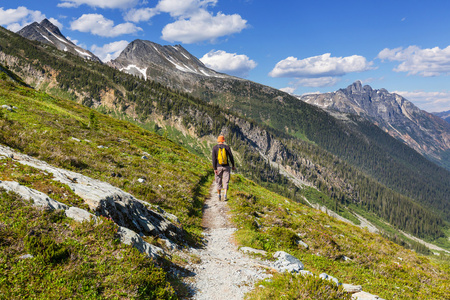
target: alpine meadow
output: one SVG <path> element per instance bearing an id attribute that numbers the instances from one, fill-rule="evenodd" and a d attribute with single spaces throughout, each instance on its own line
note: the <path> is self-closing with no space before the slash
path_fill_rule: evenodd
<path id="1" fill-rule="evenodd" d="M 409 102 L 383 90 L 374 90 L 357 82 L 335 93 L 298 97 L 268 86 L 212 70 L 181 46 L 165 46 L 139 39 L 130 43 L 118 57 L 106 63 L 71 42 L 48 20 L 26 26 L 17 34 L 0 26 L 0 299 L 206 299 L 207 289 L 220 295 L 220 288 L 244 289 L 242 299 L 368 299 L 381 299 L 450 299 L 450 151 L 444 141 L 450 136 L 450 125 L 437 117 L 417 111 Z M 253 262 L 251 275 L 241 272 L 242 283 L 222 287 L 210 277 L 211 287 L 199 286 L 201 270 L 208 268 L 210 247 L 216 230 L 226 228 L 232 231 L 232 242 L 223 240 Z M 214 171 L 211 167 L 211 150 L 220 134 L 233 151 L 238 170 L 232 173 L 227 202 L 215 199 Z M 375 114 L 377 100 L 388 106 L 394 111 L 399 100 L 410 117 L 390 119 Z M 206 213 L 217 205 L 226 221 L 224 227 L 215 228 Z M 223 259 L 224 270 L 209 270 L 227 276 L 225 267 L 237 263 Z M 339 98 L 334 107 L 325 105 L 329 98 Z M 288 267 L 296 263 L 302 270 Z"/>

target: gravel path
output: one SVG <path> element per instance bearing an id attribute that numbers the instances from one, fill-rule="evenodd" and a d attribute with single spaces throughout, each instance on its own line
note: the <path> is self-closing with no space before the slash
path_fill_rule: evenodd
<path id="1" fill-rule="evenodd" d="M 193 286 L 195 293 L 192 299 L 203 300 L 219 300 L 224 299 L 229 300 L 240 299 L 244 299 L 244 294 L 250 291 L 256 281 L 270 276 L 267 272 L 267 265 L 263 262 L 252 258 L 240 252 L 237 246 L 233 241 L 233 234 L 236 230 L 228 220 L 227 214 L 229 210 L 227 202 L 218 200 L 215 184 L 212 186 L 210 199 L 205 203 L 204 210 L 203 227 L 205 228 L 204 235 L 207 243 L 205 249 L 195 250 L 191 251 L 200 257 L 202 263 L 195 265 L 194 271 L 196 274 Z"/>

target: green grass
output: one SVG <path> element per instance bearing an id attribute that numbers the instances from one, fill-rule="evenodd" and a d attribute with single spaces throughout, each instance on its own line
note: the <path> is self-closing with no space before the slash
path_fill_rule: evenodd
<path id="1" fill-rule="evenodd" d="M 56 166 L 75 171 L 109 183 L 118 187 L 149 203 L 160 206 L 178 217 L 189 234 L 187 239 L 193 243 L 200 241 L 201 221 L 201 209 L 211 181 L 212 172 L 207 161 L 199 158 L 175 143 L 130 123 L 109 117 L 74 102 L 51 97 L 46 94 L 22 86 L 7 84 L 0 80 L 0 105 L 6 104 L 18 107 L 14 112 L 5 111 L 0 121 L 0 143 L 4 144 Z M 139 183 L 138 178 L 146 178 L 145 183 Z M 91 126 L 94 118 L 96 126 Z"/>
<path id="2" fill-rule="evenodd" d="M 304 264 L 306 269 L 317 275 L 324 272 L 339 279 L 342 283 L 358 284 L 363 286 L 363 290 L 387 299 L 449 299 L 450 279 L 448 255 L 438 258 L 422 256 L 389 241 L 381 236 L 337 220 L 325 214 L 301 204 L 289 200 L 262 188 L 240 176 L 233 176 L 231 184 L 229 205 L 230 204 L 234 222 L 237 226 L 236 239 L 242 245 L 268 251 L 268 259 L 276 251 L 283 250 L 299 258 Z M 263 282 L 264 288 L 259 288 L 249 294 L 248 299 L 263 299 L 268 295 L 278 300 L 285 293 L 287 299 L 306 299 L 295 296 L 295 292 L 285 290 L 291 288 L 296 289 L 300 286 L 304 286 L 307 294 L 312 295 L 325 287 L 314 283 L 302 284 L 303 277 L 294 277 L 284 274 L 270 282 Z M 307 250 L 297 243 L 299 239 L 310 246 Z M 349 261 L 342 260 L 343 256 L 350 257 Z M 328 299 L 346 299 L 337 297 Z"/>
<path id="3" fill-rule="evenodd" d="M 63 212 L 42 210 L 35 208 L 15 194 L 0 190 L 0 299 L 176 299 L 175 292 L 168 282 L 166 273 L 152 261 L 130 246 L 121 244 L 116 238 L 117 225 L 110 220 L 104 218 L 97 224 L 90 222 L 79 223 L 66 218 Z M 20 258 L 27 254 L 32 254 L 33 258 Z"/>

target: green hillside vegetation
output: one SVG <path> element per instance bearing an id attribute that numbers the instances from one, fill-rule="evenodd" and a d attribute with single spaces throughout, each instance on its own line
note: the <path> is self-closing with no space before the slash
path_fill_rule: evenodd
<path id="1" fill-rule="evenodd" d="M 269 259 L 272 253 L 282 250 L 294 255 L 302 261 L 306 269 L 317 275 L 324 272 L 337 278 L 341 282 L 362 285 L 364 291 L 374 294 L 386 299 L 449 299 L 450 279 L 450 257 L 446 254 L 439 262 L 435 259 L 419 255 L 389 241 L 378 235 L 337 220 L 327 215 L 287 199 L 264 189 L 240 176 L 233 177 L 229 203 L 234 221 L 238 228 L 236 235 L 239 244 L 267 251 Z M 272 280 L 266 280 L 256 285 L 256 289 L 250 293 L 248 299 L 282 299 L 284 294 L 286 299 L 347 299 L 345 294 L 339 294 L 339 290 L 334 290 L 335 298 L 329 296 L 333 290 L 316 283 L 317 279 L 287 274 L 276 274 Z M 300 240 L 309 245 L 308 250 L 298 244 Z M 343 260 L 345 256 L 352 260 Z"/>
<path id="2" fill-rule="evenodd" d="M 348 121 L 338 120 L 321 109 L 301 101 L 294 97 L 280 91 L 270 90 L 256 83 L 240 81 L 231 81 L 212 79 L 207 79 L 215 82 L 215 90 L 202 93 L 194 92 L 193 95 L 249 117 L 259 123 L 264 124 L 295 137 L 302 136 L 349 163 L 388 187 L 407 196 L 428 207 L 448 221 L 450 220 L 450 209 L 447 204 L 450 200 L 450 175 L 449 171 L 432 163 L 413 150 L 384 132 L 380 128 L 365 120 L 351 115 Z"/>
<path id="3" fill-rule="evenodd" d="M 200 245 L 202 206 L 212 179 L 212 172 L 207 160 L 194 155 L 173 142 L 130 123 L 111 118 L 72 101 L 56 98 L 7 79 L 0 81 L 0 103 L 16 107 L 11 111 L 0 109 L 0 143 L 60 167 L 108 182 L 129 192 L 140 199 L 162 207 L 179 218 L 184 229 L 186 242 L 192 245 Z M 115 233 L 117 228 L 113 222 L 104 218 L 98 223 L 77 223 L 64 217 L 61 212 L 36 209 L 13 193 L 0 192 L 0 292 L 8 298 L 39 298 L 72 297 L 84 299 L 118 298 L 123 299 L 174 299 L 184 292 L 177 279 L 164 271 L 173 262 L 163 260 L 157 264 L 130 247 L 118 243 Z M 240 244 L 270 251 L 285 250 L 302 260 L 307 269 L 317 274 L 325 272 L 347 283 L 362 284 L 366 291 L 388 298 L 408 299 L 412 298 L 445 299 L 450 286 L 448 256 L 442 254 L 442 261 L 421 256 L 392 243 L 379 236 L 335 220 L 306 206 L 273 193 L 236 174 L 231 184 L 230 196 L 233 219 L 238 227 L 237 238 Z M 253 299 L 279 298 L 284 294 L 307 298 L 331 295 L 337 299 L 348 299 L 348 295 L 336 287 L 318 279 L 279 274 L 271 281 L 262 282 L 265 288 L 258 288 L 248 296 Z M 12 159 L 4 158 L 0 160 L 0 180 L 12 180 L 47 193 L 53 198 L 72 206 L 84 207 L 81 200 L 66 186 L 54 181 L 48 173 L 16 164 Z M 293 199 L 305 196 L 312 202 L 330 201 L 323 192 L 303 188 Z M 238 139 L 239 129 L 228 124 L 232 129 L 229 139 L 239 150 L 246 149 L 246 143 Z M 216 110 L 218 128 L 227 124 L 225 116 L 214 106 L 206 106 L 205 111 L 211 114 Z M 267 172 L 268 186 L 287 180 L 278 174 Z M 247 171 L 262 170 L 262 163 L 255 158 Z M 309 250 L 302 249 L 295 241 L 300 238 L 310 246 Z M 148 241 L 158 245 L 158 237 L 147 237 Z M 340 261 L 344 255 L 353 259 L 346 262 Z M 214 128 L 203 126 L 205 131 L 213 132 Z M 32 254 L 34 258 L 19 258 L 26 254 Z M 145 183 L 138 183 L 137 178 L 146 178 Z M 300 296 L 298 290 L 300 286 L 305 287 Z M 250 158 L 254 151 L 243 158 Z"/>
<path id="4" fill-rule="evenodd" d="M 152 261 L 133 248 L 120 243 L 115 236 L 117 224 L 103 217 L 98 224 L 91 222 L 79 223 L 66 218 L 61 211 L 49 211 L 33 208 L 30 203 L 11 193 L 0 190 L 0 293 L 2 299 L 177 299 L 176 294 L 168 280 L 168 275 Z M 20 258 L 30 253 L 33 258 Z"/>
<path id="5" fill-rule="evenodd" d="M 153 82 L 140 79 L 103 65 L 87 61 L 49 46 L 29 41 L 0 27 L 1 51 L 18 58 L 8 67 L 15 72 L 34 78 L 48 76 L 48 80 L 42 87 L 64 98 L 76 100 L 110 114 L 132 120 L 141 126 L 161 133 L 152 116 L 157 115 L 164 121 L 179 119 L 184 127 L 195 133 L 193 137 L 188 138 L 169 126 L 164 131 L 167 136 L 189 148 L 193 153 L 202 154 L 205 159 L 209 159 L 206 146 L 194 140 L 216 136 L 225 129 L 227 141 L 239 157 L 239 172 L 273 191 L 301 202 L 305 192 L 280 173 L 276 166 L 271 166 L 245 134 L 238 122 L 246 122 L 269 136 L 270 140 L 280 142 L 280 151 L 283 155 L 281 163 L 302 175 L 322 193 L 329 203 L 333 203 L 330 208 L 353 220 L 351 213 L 343 213 L 354 205 L 359 209 L 372 212 L 379 218 L 400 229 L 429 240 L 446 240 L 445 235 L 449 197 L 450 177 L 448 172 L 428 162 L 415 152 L 405 147 L 376 128 L 354 119 L 354 123 L 338 121 L 319 109 L 299 101 L 282 93 L 273 95 L 273 99 L 262 99 L 255 84 L 245 86 L 242 103 L 247 103 L 250 110 L 246 113 L 243 109 L 238 111 L 267 125 L 262 125 L 187 94 L 174 91 Z M 127 179 L 108 176 L 113 173 L 123 175 L 121 171 L 131 161 L 125 161 L 120 165 L 112 163 L 118 169 L 110 170 L 112 166 L 105 164 L 99 177 L 106 179 L 129 191 L 143 188 Z M 165 203 L 165 189 L 160 189 L 156 179 L 147 181 L 148 192 L 140 191 L 153 201 Z M 85 137 L 89 133 L 102 131 L 91 130 L 86 114 L 81 124 L 87 128 L 74 138 L 81 139 L 80 143 L 70 140 L 64 142 L 81 146 L 87 144 L 84 139 L 92 140 L 97 145 L 104 143 Z M 60 165 L 82 169 L 76 160 L 52 158 L 59 160 Z M 363 125 L 373 131 L 372 135 L 364 135 L 356 128 Z M 377 141 L 381 137 L 388 140 L 387 149 L 381 148 Z M 111 103 L 100 102 L 105 92 L 112 96 Z M 89 149 L 106 154 L 111 148 L 100 150 L 85 145 Z M 175 191 L 168 185 L 171 196 L 187 189 L 182 188 Z M 305 136 L 316 144 L 295 138 L 293 136 Z M 19 136 L 9 136 L 12 145 Z M 98 117 L 98 126 L 102 129 L 102 117 Z M 151 154 L 150 150 L 140 148 L 137 153 L 144 151 Z M 402 155 L 393 155 L 398 149 Z M 37 74 L 26 73 L 31 69 Z M 330 153 L 341 151 L 337 156 Z M 163 150 L 159 156 L 167 155 Z M 271 115 L 263 115 L 269 110 Z M 282 96 L 283 101 L 275 100 Z M 54 155 L 49 153 L 40 157 Z M 29 149 L 30 154 L 37 153 Z M 120 142 L 110 141 L 116 145 Z"/>
<path id="6" fill-rule="evenodd" d="M 56 166 L 75 171 L 99 180 L 105 181 L 130 193 L 140 199 L 161 207 L 178 216 L 188 231 L 197 232 L 189 237 L 193 243 L 199 239 L 199 235 L 203 199 L 208 190 L 212 172 L 206 160 L 200 160 L 175 143 L 127 122 L 114 119 L 96 112 L 74 102 L 55 98 L 29 88 L 0 80 L 0 105 L 9 105 L 17 107 L 11 112 L 3 109 L 0 121 L 0 143 L 6 145 Z M 144 178 L 145 182 L 139 183 L 138 178 Z"/>

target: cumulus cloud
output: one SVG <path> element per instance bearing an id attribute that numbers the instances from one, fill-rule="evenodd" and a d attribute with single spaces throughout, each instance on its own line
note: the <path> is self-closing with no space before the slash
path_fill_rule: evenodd
<path id="1" fill-rule="evenodd" d="M 39 22 L 46 18 L 44 14 L 39 11 L 30 10 L 23 6 L 20 6 L 16 9 L 6 9 L 0 8 L 0 25 L 6 27 L 7 29 L 15 32 L 28 25 L 34 22 Z M 51 19 L 55 21 L 57 19 Z"/>
<path id="2" fill-rule="evenodd" d="M 157 6 L 158 11 L 169 13 L 173 17 L 189 18 L 190 17 L 197 14 L 199 10 L 202 10 L 209 6 L 215 6 L 218 0 L 160 0 Z"/>
<path id="3" fill-rule="evenodd" d="M 214 70 L 228 74 L 237 76 L 242 77 L 246 77 L 250 71 L 256 67 L 257 63 L 249 58 L 249 57 L 243 54 L 239 55 L 235 53 L 228 53 L 222 50 L 215 51 L 213 50 L 203 56 L 200 60 L 208 67 Z"/>
<path id="4" fill-rule="evenodd" d="M 143 30 L 130 22 L 119 24 L 115 26 L 113 21 L 105 18 L 103 15 L 97 14 L 83 14 L 80 18 L 76 20 L 71 23 L 71 30 L 77 30 L 81 32 L 89 32 L 95 35 L 106 37 L 116 37 L 125 34 L 133 34 L 137 32 Z"/>
<path id="5" fill-rule="evenodd" d="M 132 9 L 125 14 L 124 19 L 126 21 L 132 22 L 136 23 L 144 21 L 149 21 L 151 18 L 159 13 L 157 9 L 155 8 L 142 8 L 140 9 Z"/>
<path id="6" fill-rule="evenodd" d="M 368 62 L 365 57 L 356 55 L 345 57 L 331 57 L 330 52 L 322 55 L 307 58 L 300 60 L 294 57 L 289 57 L 277 63 L 274 69 L 268 74 L 272 77 L 292 77 L 296 78 L 301 77 L 315 77 L 342 76 L 349 73 L 356 72 L 360 72 L 372 69 L 373 62 Z"/>
<path id="7" fill-rule="evenodd" d="M 396 93 L 407 99 L 412 102 L 420 108 L 426 111 L 430 112 L 434 112 L 445 111 L 450 110 L 450 91 L 431 92 L 427 92 L 418 90 L 419 91 L 411 91 L 413 92 L 405 91 L 393 91 Z"/>
<path id="8" fill-rule="evenodd" d="M 227 36 L 236 33 L 240 32 L 247 27 L 247 21 L 237 14 L 227 15 L 219 12 L 215 15 L 207 10 L 208 7 L 216 5 L 217 0 L 160 0 L 155 9 L 161 13 L 169 13 L 171 17 L 177 19 L 172 23 L 167 24 L 162 31 L 162 39 L 171 42 L 180 42 L 189 44 L 204 41 L 214 41 L 221 37 Z"/>
<path id="9" fill-rule="evenodd" d="M 294 85 L 298 87 L 298 86 L 311 87 L 326 87 L 333 86 L 342 80 L 338 77 L 320 77 L 318 78 L 301 78 L 294 82 Z"/>
<path id="10" fill-rule="evenodd" d="M 113 43 L 106 44 L 100 47 L 101 46 L 93 45 L 90 50 L 104 62 L 106 62 L 111 60 L 117 58 L 124 49 L 128 46 L 129 42 L 125 40 L 120 40 L 122 41 L 111 42 Z"/>
<path id="11" fill-rule="evenodd" d="M 237 14 L 230 15 L 226 15 L 219 12 L 216 16 L 214 16 L 205 10 L 201 10 L 195 15 L 187 19 L 181 19 L 167 25 L 162 29 L 162 39 L 171 42 L 177 41 L 188 44 L 204 41 L 214 41 L 220 37 L 226 36 L 240 32 L 247 27 L 247 21 Z"/>
<path id="12" fill-rule="evenodd" d="M 134 7 L 138 2 L 138 0 L 64 0 L 57 5 L 59 7 L 69 8 L 78 7 L 81 5 L 88 5 L 92 7 L 107 8 L 119 8 L 126 9 L 124 8 Z"/>
<path id="13" fill-rule="evenodd" d="M 392 49 L 385 48 L 376 56 L 383 61 L 398 61 L 402 62 L 398 66 L 394 68 L 394 72 L 406 72 L 410 75 L 419 75 L 425 77 L 444 75 L 450 74 L 450 45 L 446 48 L 442 49 L 438 47 L 423 49 L 417 46 L 410 46 L 404 49 L 400 47 Z"/>

